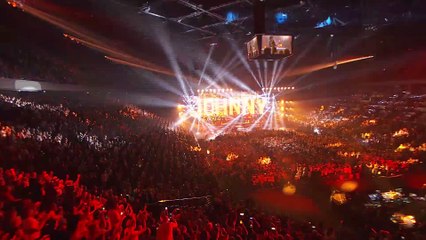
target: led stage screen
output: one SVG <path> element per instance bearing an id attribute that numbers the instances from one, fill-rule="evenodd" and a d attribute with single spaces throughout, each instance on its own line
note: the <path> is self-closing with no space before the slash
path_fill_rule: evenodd
<path id="1" fill-rule="evenodd" d="M 213 116 L 234 117 L 242 114 L 245 115 L 258 115 L 262 114 L 269 108 L 271 103 L 271 99 L 258 95 L 239 95 L 227 98 L 202 95 L 197 98 L 197 111 L 199 116 L 206 117 Z"/>

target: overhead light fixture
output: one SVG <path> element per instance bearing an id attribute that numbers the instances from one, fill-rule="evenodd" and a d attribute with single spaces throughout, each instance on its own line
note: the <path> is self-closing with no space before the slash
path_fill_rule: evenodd
<path id="1" fill-rule="evenodd" d="M 315 28 L 321 28 L 331 25 L 333 21 L 332 20 L 330 16 L 328 16 L 328 18 L 323 21 L 316 24 Z"/>
<path id="2" fill-rule="evenodd" d="M 288 15 L 285 13 L 281 11 L 280 11 L 276 13 L 275 16 L 275 20 L 277 24 L 281 24 L 285 23 L 288 19 Z"/>
<path id="3" fill-rule="evenodd" d="M 237 20 L 239 16 L 237 15 L 239 14 L 232 11 L 228 11 L 230 12 L 227 12 L 226 17 L 226 22 L 225 20 L 226 24 L 227 24 L 231 23 Z"/>
<path id="4" fill-rule="evenodd" d="M 150 5 L 147 3 L 143 4 L 140 8 L 140 12 L 142 12 L 149 13 L 151 9 Z"/>

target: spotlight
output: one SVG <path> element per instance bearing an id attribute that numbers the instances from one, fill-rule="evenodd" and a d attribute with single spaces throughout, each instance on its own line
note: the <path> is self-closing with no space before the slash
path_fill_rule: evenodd
<path id="1" fill-rule="evenodd" d="M 14 86 L 15 84 L 15 89 L 18 90 L 26 92 L 34 92 L 41 91 L 42 89 L 40 83 L 35 81 L 19 80 L 15 80 Z"/>
<path id="2" fill-rule="evenodd" d="M 226 24 L 228 24 L 233 22 L 237 20 L 239 16 L 238 17 L 238 13 L 237 13 L 230 11 L 226 14 Z"/>
<path id="3" fill-rule="evenodd" d="M 322 28 L 328 26 L 330 26 L 332 23 L 333 22 L 331 16 L 327 16 L 329 17 L 323 21 L 316 24 L 315 28 Z"/>
<path id="4" fill-rule="evenodd" d="M 315 127 L 314 129 L 314 133 L 319 134 L 322 132 L 318 129 L 320 128 Z"/>
<path id="5" fill-rule="evenodd" d="M 334 37 L 334 34 L 330 34 L 330 37 Z"/>
<path id="6" fill-rule="evenodd" d="M 355 190 L 358 186 L 358 183 L 354 181 L 345 181 L 340 187 L 343 192 L 351 192 Z"/>
<path id="7" fill-rule="evenodd" d="M 291 184 L 292 183 L 288 183 L 283 187 L 282 192 L 286 195 L 291 195 L 295 194 L 296 190 L 296 189 L 295 185 Z"/>
<path id="8" fill-rule="evenodd" d="M 296 89 L 294 88 L 296 87 L 292 87 L 292 90 Z"/>
<path id="9" fill-rule="evenodd" d="M 275 15 L 275 19 L 276 23 L 281 24 L 285 23 L 288 19 L 288 15 L 286 13 L 282 12 L 277 12 Z"/>
<path id="10" fill-rule="evenodd" d="M 211 47 L 216 46 L 217 46 L 217 43 L 215 42 L 211 43 L 210 44 Z"/>

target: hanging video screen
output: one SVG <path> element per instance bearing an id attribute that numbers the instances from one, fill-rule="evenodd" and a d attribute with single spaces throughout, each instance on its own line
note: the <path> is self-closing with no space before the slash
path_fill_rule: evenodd
<path id="1" fill-rule="evenodd" d="M 265 35 L 257 35 L 252 38 L 247 44 L 248 58 L 251 60 L 257 59 L 276 60 L 283 59 L 293 54 L 292 41 L 293 43 L 293 36 L 289 35 Z"/>
<path id="2" fill-rule="evenodd" d="M 277 55 L 290 56 L 292 53 L 292 36 L 286 35 L 262 35 L 261 46 L 261 50 L 262 54 L 267 55 Z"/>
<path id="3" fill-rule="evenodd" d="M 258 42 L 257 40 L 257 36 L 254 37 L 254 38 L 247 43 L 247 47 L 248 57 L 251 58 L 255 58 L 259 56 L 260 55 Z"/>

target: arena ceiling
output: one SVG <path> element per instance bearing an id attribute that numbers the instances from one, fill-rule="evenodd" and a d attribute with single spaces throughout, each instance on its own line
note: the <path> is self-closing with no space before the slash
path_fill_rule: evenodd
<path id="1" fill-rule="evenodd" d="M 169 45 L 175 52 L 175 59 L 185 73 L 193 74 L 198 71 L 202 71 L 206 56 L 212 44 L 218 44 L 211 57 L 219 65 L 235 55 L 235 48 L 245 49 L 243 43 L 248 40 L 253 33 L 253 0 L 105 0 L 101 1 L 65 0 L 20 0 L 77 26 L 85 31 L 91 33 L 106 44 L 135 57 L 169 70 L 173 68 L 165 48 Z M 398 67 L 404 69 L 399 72 L 412 73 L 411 66 L 421 66 L 418 55 L 423 56 L 425 48 L 426 34 L 423 27 L 426 22 L 426 2 L 422 0 L 307 0 L 301 1 L 285 0 L 267 0 L 266 31 L 274 34 L 290 33 L 295 36 L 295 55 L 287 60 L 287 66 L 296 67 L 315 64 L 326 61 L 356 56 L 375 55 L 375 64 L 365 64 L 366 68 L 377 67 L 376 72 Z M 93 71 L 93 76 L 104 76 L 99 79 L 92 79 L 103 84 L 109 81 L 114 85 L 121 86 L 123 82 L 114 80 L 119 76 L 126 76 L 127 80 L 136 79 L 129 86 L 141 85 L 142 88 L 149 88 L 146 80 L 162 78 L 172 82 L 173 76 L 166 76 L 141 69 L 134 69 L 111 63 L 104 58 L 105 52 L 97 52 L 80 45 L 73 46 L 62 34 L 72 34 L 62 28 L 39 20 L 29 14 L 12 9 L 2 0 L 0 7 L 0 31 L 4 31 L 4 36 L 21 36 L 23 40 L 30 39 L 38 46 L 45 45 L 46 50 L 58 55 L 66 56 L 69 61 L 74 54 L 75 62 Z M 337 71 L 326 72 L 308 76 L 306 80 L 318 81 L 321 77 L 327 79 L 354 76 L 344 71 L 344 66 Z M 228 70 L 243 79 L 248 73 L 240 62 Z M 285 21 L 279 25 L 276 18 L 278 12 L 286 15 Z M 417 76 L 424 73 L 423 67 L 417 67 Z M 327 26 L 317 27 L 321 22 L 326 22 Z M 305 51 L 308 45 L 312 45 L 309 51 Z M 354 67 L 345 67 L 357 70 L 359 66 Z M 167 38 L 162 44 L 163 35 Z M 143 87 L 140 80 L 145 79 Z M 135 74 L 128 69 L 135 70 Z"/>
<path id="2" fill-rule="evenodd" d="M 374 30 L 384 25 L 397 24 L 403 21 L 418 21 L 425 20 L 426 15 L 423 1 L 419 0 L 308 0 L 301 1 L 296 0 L 266 0 L 266 31 L 270 33 L 297 32 L 303 32 L 315 29 L 318 23 L 325 21 L 330 17 L 330 27 L 362 27 L 368 30 Z M 130 1 L 138 5 L 138 12 L 169 23 L 176 27 L 175 29 L 181 33 L 195 39 L 205 39 L 232 35 L 232 37 L 250 35 L 253 31 L 253 5 L 255 0 L 221 0 L 217 1 L 199 0 L 160 0 L 156 1 L 148 1 L 138 4 L 134 1 Z M 286 19 L 281 23 L 277 23 L 276 18 L 277 13 L 285 14 Z"/>
<path id="3" fill-rule="evenodd" d="M 167 25 L 170 31 L 193 40 L 215 39 L 225 37 L 240 38 L 244 40 L 253 32 L 253 5 L 256 0 L 124 0 L 89 1 L 71 0 L 46 0 L 41 2 L 53 3 L 59 6 L 70 7 L 78 12 L 79 17 L 85 13 L 91 15 L 108 15 L 108 19 L 102 18 L 86 24 L 91 24 L 104 26 L 109 30 L 117 31 L 117 21 L 124 20 L 133 26 L 145 27 L 153 22 L 157 22 Z M 336 31 L 340 28 L 362 28 L 366 30 L 376 30 L 381 27 L 409 22 L 416 23 L 426 21 L 426 3 L 421 0 L 266 0 L 266 32 L 275 33 L 291 32 L 297 34 L 313 31 L 318 24 L 325 21 L 330 17 L 331 24 L 320 30 Z M 282 13 L 286 15 L 285 22 L 279 24 L 276 20 L 276 13 Z M 37 2 L 33 0 L 20 0 L 28 2 Z M 108 26 L 112 21 L 114 27 Z M 135 17 L 136 13 L 140 17 Z"/>

